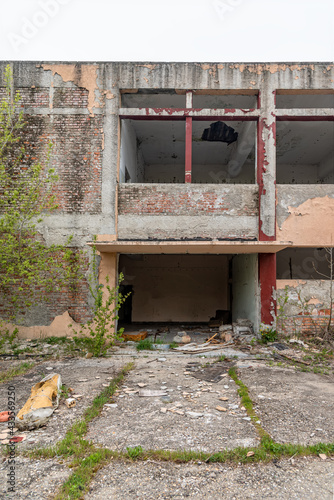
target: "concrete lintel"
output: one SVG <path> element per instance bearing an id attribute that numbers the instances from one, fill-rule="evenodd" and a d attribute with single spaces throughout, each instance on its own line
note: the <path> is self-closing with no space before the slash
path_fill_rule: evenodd
<path id="1" fill-rule="evenodd" d="M 292 242 L 270 241 L 176 241 L 112 241 L 108 239 L 104 241 L 89 242 L 90 247 L 94 245 L 99 252 L 104 253 L 141 254 L 241 254 L 264 253 L 275 253 L 288 247 L 292 246 Z"/>
<path id="2" fill-rule="evenodd" d="M 212 108 L 204 109 L 184 108 L 180 109 L 176 108 L 120 108 L 119 113 L 121 118 L 134 119 L 158 119 L 162 117 L 172 119 L 183 119 L 186 117 L 190 117 L 197 119 L 209 120 L 213 118 L 217 119 L 222 118 L 222 119 L 241 120 L 257 120 L 260 115 L 260 111 L 257 109 L 210 109 Z"/>
<path id="3" fill-rule="evenodd" d="M 326 119 L 324 120 L 334 121 L 334 108 L 306 108 L 302 109 L 296 108 L 288 108 L 284 109 L 276 109 L 275 113 L 278 120 L 313 120 L 319 120 Z"/>

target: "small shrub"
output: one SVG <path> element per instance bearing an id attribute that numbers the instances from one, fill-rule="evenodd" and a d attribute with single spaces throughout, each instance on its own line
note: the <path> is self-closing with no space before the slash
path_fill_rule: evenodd
<path id="1" fill-rule="evenodd" d="M 276 329 L 268 327 L 264 327 L 260 328 L 260 333 L 261 337 L 259 342 L 263 344 L 270 342 L 273 342 L 277 340 L 277 333 Z"/>
<path id="2" fill-rule="evenodd" d="M 138 351 L 145 350 L 153 350 L 153 343 L 151 339 L 147 338 L 146 339 L 140 340 L 137 344 L 136 348 Z"/>

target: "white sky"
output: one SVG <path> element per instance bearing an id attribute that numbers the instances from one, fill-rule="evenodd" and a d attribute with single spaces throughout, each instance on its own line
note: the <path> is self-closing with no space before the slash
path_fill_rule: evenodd
<path id="1" fill-rule="evenodd" d="M 1 5 L 0 32 L 0 60 L 99 61 L 238 61 L 242 62 L 285 61 L 334 61 L 334 0 L 119 0 L 4 0 Z"/>

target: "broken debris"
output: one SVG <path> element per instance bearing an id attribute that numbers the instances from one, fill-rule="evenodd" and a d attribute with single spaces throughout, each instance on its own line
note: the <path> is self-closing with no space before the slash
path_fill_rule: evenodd
<path id="1" fill-rule="evenodd" d="M 31 389 L 31 395 L 23 407 L 18 413 L 15 419 L 16 426 L 21 430 L 25 429 L 30 430 L 40 427 L 46 424 L 54 411 L 58 407 L 61 388 L 61 374 L 53 373 L 44 378 Z"/>

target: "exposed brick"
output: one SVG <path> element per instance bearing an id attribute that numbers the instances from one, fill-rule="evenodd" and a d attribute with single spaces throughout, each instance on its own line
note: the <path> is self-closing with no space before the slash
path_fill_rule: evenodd
<path id="1" fill-rule="evenodd" d="M 203 215 L 227 215 L 240 216 L 238 215 L 250 216 L 257 215 L 258 211 L 257 193 L 251 188 L 239 189 L 236 196 L 234 187 L 226 189 L 222 186 L 215 187 L 179 185 L 172 186 L 160 185 L 130 184 L 121 184 L 119 187 L 118 209 L 120 215 L 186 215 L 190 216 Z M 242 195 L 245 192 L 244 200 Z"/>

